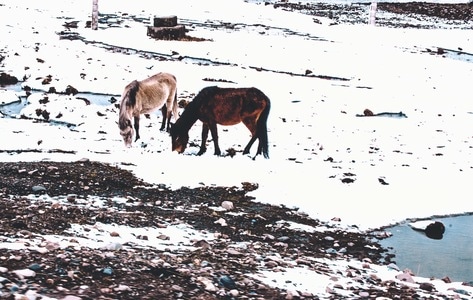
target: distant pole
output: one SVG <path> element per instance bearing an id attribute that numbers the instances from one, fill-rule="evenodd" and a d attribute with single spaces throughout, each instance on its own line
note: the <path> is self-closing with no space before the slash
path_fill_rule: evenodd
<path id="1" fill-rule="evenodd" d="M 369 19 L 369 24 L 371 25 L 375 25 L 376 21 L 376 14 L 377 6 L 377 2 L 372 2 L 370 6 Z"/>
<path id="2" fill-rule="evenodd" d="M 98 26 L 98 0 L 93 0 L 92 17 L 91 29 L 93 30 L 97 30 Z"/>

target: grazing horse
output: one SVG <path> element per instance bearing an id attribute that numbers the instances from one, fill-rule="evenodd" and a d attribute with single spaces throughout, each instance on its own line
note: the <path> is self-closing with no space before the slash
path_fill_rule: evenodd
<path id="1" fill-rule="evenodd" d="M 188 132 L 195 122 L 199 120 L 203 123 L 202 134 L 202 141 L 198 155 L 202 155 L 206 150 L 206 143 L 209 129 L 210 129 L 214 144 L 215 155 L 220 155 L 221 151 L 218 144 L 217 124 L 224 125 L 235 125 L 241 122 L 248 128 L 252 135 L 251 139 L 244 149 L 243 154 L 248 154 L 253 143 L 258 139 L 259 141 L 257 152 L 255 156 L 262 153 L 265 158 L 269 158 L 268 151 L 267 121 L 270 109 L 270 100 L 264 93 L 255 88 L 221 88 L 215 86 L 211 87 L 207 87 L 200 91 L 196 97 L 188 104 L 178 120 L 171 126 L 172 150 L 180 153 L 184 152 L 188 142 L 189 136 Z"/>
<path id="2" fill-rule="evenodd" d="M 121 100 L 118 126 L 119 124 L 120 133 L 127 147 L 131 146 L 134 132 L 133 127 L 136 132 L 136 137 L 135 141 L 140 138 L 139 131 L 139 125 L 140 115 L 150 113 L 161 108 L 163 116 L 162 125 L 160 130 L 164 130 L 167 119 L 167 131 L 170 131 L 170 119 L 172 114 L 177 121 L 178 116 L 177 111 L 178 107 L 177 102 L 177 88 L 176 79 L 174 75 L 167 73 L 159 73 L 141 81 L 134 80 L 125 87 Z M 134 120 L 134 127 L 132 124 L 132 117 Z"/>

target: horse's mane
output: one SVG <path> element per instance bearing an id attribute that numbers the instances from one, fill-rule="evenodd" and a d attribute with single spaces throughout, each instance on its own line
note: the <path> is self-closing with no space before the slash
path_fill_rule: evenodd
<path id="1" fill-rule="evenodd" d="M 127 112 L 129 108 L 133 108 L 136 104 L 136 95 L 139 88 L 139 83 L 136 79 L 126 86 L 122 101 L 120 105 L 119 120 L 119 128 L 122 130 L 129 126 L 131 126 L 131 123 L 127 115 Z"/>
<path id="2" fill-rule="evenodd" d="M 179 118 L 174 125 L 178 130 L 183 132 L 187 132 L 197 120 L 199 116 L 198 114 L 198 110 L 207 99 L 211 99 L 217 92 L 218 88 L 216 85 L 211 87 L 207 87 L 200 91 L 194 99 L 187 104 L 183 112 Z"/>
<path id="3" fill-rule="evenodd" d="M 136 95 L 139 89 L 139 83 L 137 80 L 133 80 L 126 88 L 127 92 L 125 93 L 127 94 L 125 98 L 126 99 L 126 105 L 130 107 L 134 107 L 136 103 Z"/>

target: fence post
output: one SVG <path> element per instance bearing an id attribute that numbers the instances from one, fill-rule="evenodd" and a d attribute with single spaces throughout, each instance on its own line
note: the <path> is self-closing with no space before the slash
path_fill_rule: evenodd
<path id="1" fill-rule="evenodd" d="M 91 29 L 93 30 L 97 30 L 98 26 L 98 0 L 93 0 L 92 15 Z"/>
<path id="2" fill-rule="evenodd" d="M 372 2 L 370 6 L 369 17 L 369 24 L 371 25 L 375 25 L 376 21 L 376 14 L 377 6 L 377 2 Z"/>

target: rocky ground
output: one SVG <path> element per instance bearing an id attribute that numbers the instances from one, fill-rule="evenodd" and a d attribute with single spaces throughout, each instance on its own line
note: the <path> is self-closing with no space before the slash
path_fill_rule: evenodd
<path id="1" fill-rule="evenodd" d="M 446 24 L 453 26 L 462 26 L 473 20 L 473 5 L 471 2 L 467 4 L 446 4 L 419 2 L 391 3 L 383 2 L 377 4 L 376 24 L 380 26 L 394 27 L 398 28 L 402 27 L 411 28 L 437 28 Z M 320 3 L 300 3 L 276 2 L 272 4 L 275 8 L 279 8 L 298 11 L 318 17 L 326 17 L 333 20 L 333 25 L 344 23 L 356 24 L 363 23 L 367 23 L 368 17 L 369 3 L 336 4 Z M 441 19 L 441 26 L 436 20 Z"/>
<path id="2" fill-rule="evenodd" d="M 335 229 L 329 232 L 295 232 L 289 228 L 288 221 L 315 227 L 322 225 L 330 227 L 291 209 L 265 205 L 253 201 L 246 193 L 256 188 L 257 184 L 243 183 L 241 187 L 204 187 L 197 189 L 182 188 L 174 191 L 161 187 L 152 187 L 136 178 L 129 172 L 113 166 L 84 160 L 72 163 L 44 162 L 24 163 L 0 163 L 0 209 L 2 216 L 0 223 L 0 242 L 37 238 L 41 235 L 63 235 L 72 224 L 114 223 L 137 227 L 164 227 L 174 224 L 189 224 L 196 229 L 216 234 L 213 241 L 195 240 L 196 251 L 160 251 L 138 247 L 132 244 L 123 246 L 120 250 L 90 249 L 83 247 L 69 247 L 65 249 L 42 242 L 43 251 L 0 249 L 0 297 L 15 299 L 12 293 L 25 293 L 30 290 L 52 297 L 61 298 L 73 293 L 83 299 L 250 299 L 285 299 L 288 295 L 282 290 L 271 288 L 245 275 L 260 270 L 275 270 L 292 261 L 323 273 L 328 270 L 312 259 L 320 257 L 368 259 L 375 264 L 380 262 L 383 250 L 367 236 Z M 93 209 L 77 200 L 99 195 L 108 204 L 103 208 Z M 375 295 L 392 297 L 396 295 L 415 294 L 414 290 L 404 290 L 394 286 L 387 291 L 371 291 Z M 47 194 L 57 200 L 52 202 L 39 197 L 33 203 L 27 194 Z M 226 210 L 216 210 L 211 207 L 221 207 L 224 200 L 234 205 Z M 128 198 L 126 205 L 116 203 L 111 199 L 117 196 Z M 246 250 L 234 250 L 235 242 L 248 244 Z M 351 270 L 355 274 L 362 275 L 363 270 Z M 282 260 L 272 257 L 276 252 Z"/>
<path id="3" fill-rule="evenodd" d="M 336 220 L 329 224 L 323 224 L 296 210 L 257 203 L 246 193 L 258 187 L 256 183 L 243 183 L 237 187 L 203 187 L 196 189 L 169 190 L 164 186 L 150 186 L 122 168 L 84 160 L 71 163 L 49 162 L 23 163 L 0 163 L 0 243 L 22 241 L 27 249 L 0 248 L 0 299 L 19 299 L 18 294 L 31 295 L 36 293 L 59 299 L 287 299 L 295 298 L 318 299 L 313 294 L 296 294 L 268 286 L 247 275 L 266 270 L 276 271 L 297 265 L 331 276 L 330 268 L 314 259 L 321 258 L 348 260 L 352 258 L 366 263 L 360 269 L 353 265 L 338 274 L 361 284 L 348 286 L 335 283 L 337 275 L 333 275 L 335 289 L 328 291 L 332 299 L 340 299 L 339 290 L 364 298 L 419 299 L 433 287 L 427 284 L 419 289 L 393 281 L 384 281 L 370 273 L 370 264 L 389 264 L 393 258 L 379 247 L 372 235 L 339 229 Z M 75 242 L 76 237 L 67 231 L 74 224 L 93 225 L 98 222 L 108 224 L 121 224 L 136 228 L 143 227 L 165 228 L 177 224 L 188 224 L 195 229 L 213 234 L 213 240 L 194 240 L 194 250 L 158 250 L 129 243 L 114 249 L 99 249 L 82 246 Z M 381 16 L 376 23 L 382 26 L 431 28 L 437 26 L 432 18 L 442 18 L 454 25 L 472 21 L 473 9 L 471 4 L 391 3 L 378 3 L 378 10 L 391 13 L 390 18 Z M 368 4 L 336 5 L 318 3 L 309 5 L 278 2 L 270 4 L 279 9 L 298 10 L 318 17 L 329 17 L 334 23 L 365 23 Z M 41 237 L 45 235 L 70 235 L 71 246 L 63 248 Z M 290 222 L 315 227 L 322 226 L 328 230 L 321 232 L 296 231 L 290 227 Z M 90 207 L 91 197 L 97 197 L 107 205 L 99 207 Z M 411 16 L 412 22 L 398 23 L 395 16 L 400 14 Z M 127 198 L 126 204 L 114 201 L 114 197 Z M 38 240 L 39 248 L 29 244 L 26 240 Z M 136 236 L 142 240 L 150 238 L 145 236 Z M 172 237 L 161 236 L 162 241 Z M 109 235 L 121 235 L 118 231 Z M 235 245 L 246 245 L 244 249 Z"/>

